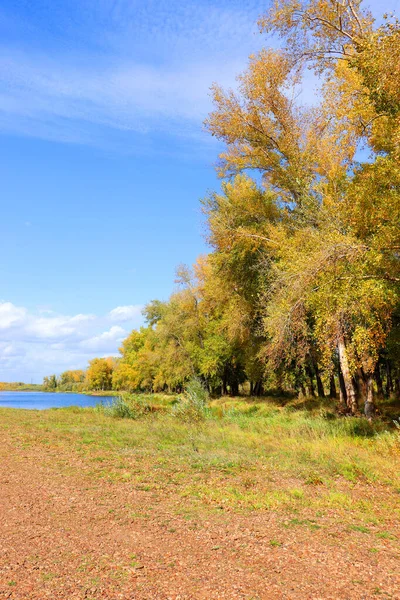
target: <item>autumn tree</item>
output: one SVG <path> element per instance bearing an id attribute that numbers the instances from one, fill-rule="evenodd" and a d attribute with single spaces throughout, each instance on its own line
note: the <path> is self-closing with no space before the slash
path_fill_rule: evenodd
<path id="1" fill-rule="evenodd" d="M 395 57 L 398 52 L 398 23 L 393 23 L 375 32 L 370 14 L 357 2 L 278 0 L 260 22 L 261 31 L 278 33 L 285 43 L 282 50 L 265 50 L 251 58 L 248 70 L 238 78 L 238 90 L 225 92 L 217 84 L 213 88 L 215 110 L 207 120 L 209 131 L 227 144 L 219 166 L 221 176 L 231 178 L 245 172 L 259 174 L 266 194 L 273 197 L 279 216 L 265 215 L 256 230 L 250 220 L 251 210 L 245 201 L 241 204 L 243 224 L 231 228 L 231 235 L 237 242 L 244 237 L 259 241 L 270 258 L 269 268 L 264 269 L 264 324 L 267 341 L 263 352 L 269 361 L 281 358 L 305 368 L 318 356 L 327 370 L 332 368 L 334 354 L 339 358 L 347 407 L 353 414 L 358 410 L 354 376 L 361 373 L 366 385 L 366 399 L 372 401 L 372 379 L 379 356 L 390 330 L 391 315 L 398 304 L 398 261 L 399 189 L 397 181 L 396 147 L 398 120 L 396 86 L 389 72 L 385 70 L 384 89 L 377 88 L 371 75 L 371 63 L 378 77 L 389 49 L 393 44 Z M 321 78 L 320 107 L 307 108 L 298 102 L 297 91 L 306 67 L 314 68 Z M 359 160 L 359 148 L 363 143 L 372 153 L 373 159 L 363 164 Z M 210 230 L 215 230 L 215 215 L 210 215 Z M 371 49 L 377 48 L 376 61 Z M 383 197 L 390 199 L 383 207 Z M 217 219 L 222 220 L 222 206 Z"/>
<path id="2" fill-rule="evenodd" d="M 221 193 L 213 193 L 203 200 L 203 209 L 208 221 L 209 232 L 208 239 L 214 250 L 207 259 L 208 269 L 203 277 L 206 301 L 213 305 L 215 313 L 220 312 L 219 327 L 234 348 L 239 348 L 250 385 L 250 392 L 258 395 L 262 392 L 265 375 L 259 354 L 261 348 L 265 341 L 265 336 L 262 330 L 262 293 L 268 283 L 271 263 L 273 256 L 269 248 L 270 227 L 278 221 L 280 214 L 275 194 L 267 192 L 261 188 L 247 175 L 237 175 L 229 181 L 223 182 Z"/>
<path id="3" fill-rule="evenodd" d="M 89 366 L 86 372 L 86 381 L 87 387 L 91 390 L 112 390 L 112 377 L 114 361 L 112 358 L 95 358 L 89 362 Z"/>
<path id="4" fill-rule="evenodd" d="M 222 188 L 203 199 L 211 251 L 207 257 L 200 257 L 192 269 L 178 268 L 176 290 L 166 302 L 152 301 L 144 310 L 147 326 L 132 333 L 123 344 L 119 363 L 105 367 L 103 358 L 91 362 L 86 379 L 98 390 L 110 385 L 111 370 L 114 389 L 178 391 L 195 375 L 214 393 L 239 393 L 240 385 L 248 380 L 250 393 L 260 394 L 266 386 L 301 391 L 309 395 L 339 394 L 342 411 L 356 415 L 363 399 L 368 417 L 374 413 L 374 397 L 400 392 L 400 232 L 400 102 L 399 89 L 400 63 L 399 22 L 388 18 L 378 27 L 360 0 L 276 0 L 259 21 L 261 33 L 281 38 L 281 49 L 265 49 L 250 57 L 248 69 L 238 77 L 237 90 L 225 90 L 216 84 L 212 88 L 214 108 L 205 125 L 224 145 L 218 167 Z M 316 73 L 320 86 L 312 104 L 306 103 L 300 89 L 306 85 L 309 69 Z M 106 370 L 106 384 L 101 378 Z"/>
<path id="5" fill-rule="evenodd" d="M 53 374 L 49 376 L 45 376 L 43 380 L 43 388 L 47 391 L 54 391 L 57 389 L 59 382 L 57 376 Z"/>
<path id="6" fill-rule="evenodd" d="M 59 380 L 59 387 L 64 391 L 81 391 L 83 388 L 83 384 L 85 380 L 85 370 L 68 370 L 60 374 Z"/>
<path id="7" fill-rule="evenodd" d="M 134 391 L 144 389 L 152 389 L 152 385 L 148 378 L 147 369 L 144 368 L 144 359 L 147 349 L 145 346 L 150 333 L 149 328 L 142 327 L 139 331 L 133 330 L 129 336 L 124 340 L 120 349 L 121 357 L 118 361 L 113 371 L 112 380 L 113 389 L 120 390 Z"/>

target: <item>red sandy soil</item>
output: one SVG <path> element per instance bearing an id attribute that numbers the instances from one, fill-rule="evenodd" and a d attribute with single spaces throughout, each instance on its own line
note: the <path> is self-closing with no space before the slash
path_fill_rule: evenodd
<path id="1" fill-rule="evenodd" d="M 318 600 L 400 598 L 400 552 L 398 542 L 370 537 L 362 532 L 349 530 L 334 512 L 324 514 L 322 528 L 314 531 L 305 525 L 287 526 L 289 516 L 278 512 L 258 512 L 242 514 L 224 510 L 206 510 L 190 515 L 179 514 L 179 508 L 187 499 L 163 497 L 162 491 L 140 491 L 125 482 L 106 482 L 92 477 L 84 467 L 84 458 L 73 455 L 74 468 L 69 470 L 61 467 L 56 454 L 46 447 L 21 447 L 6 439 L 1 441 L 0 488 L 0 599 L 64 600 L 83 599 L 163 600 L 216 599 L 307 599 Z M 399 525 L 393 520 L 391 531 L 400 537 Z"/>

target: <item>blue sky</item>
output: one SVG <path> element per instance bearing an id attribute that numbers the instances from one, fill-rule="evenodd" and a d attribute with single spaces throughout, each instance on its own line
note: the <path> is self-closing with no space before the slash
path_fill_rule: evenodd
<path id="1" fill-rule="evenodd" d="M 0 11 L 0 174 L 2 185 L 2 223 L 0 241 L 0 380 L 40 381 L 45 374 L 84 366 L 92 356 L 114 354 L 124 336 L 141 323 L 140 308 L 152 298 L 167 298 L 172 291 L 175 267 L 182 262 L 191 264 L 197 255 L 206 251 L 199 199 L 218 185 L 213 168 L 219 150 L 216 141 L 203 131 L 202 123 L 210 109 L 209 87 L 214 80 L 227 87 L 235 85 L 235 75 L 245 68 L 248 55 L 260 49 L 265 40 L 257 33 L 256 19 L 266 8 L 266 3 L 255 0 L 178 1 L 108 0 L 2 0 Z M 379 12 L 398 8 L 399 0 L 380 3 Z"/>

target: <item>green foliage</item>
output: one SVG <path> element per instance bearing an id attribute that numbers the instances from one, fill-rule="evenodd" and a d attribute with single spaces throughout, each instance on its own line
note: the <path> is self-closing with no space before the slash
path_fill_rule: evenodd
<path id="1" fill-rule="evenodd" d="M 398 434 L 391 427 L 391 423 L 378 420 L 364 428 L 366 420 L 344 417 L 329 421 L 320 416 L 321 402 L 308 409 L 300 401 L 292 400 L 282 406 L 287 399 L 268 398 L 262 401 L 245 398 L 238 400 L 224 397 L 209 401 L 210 417 L 195 423 L 176 418 L 170 397 L 145 395 L 125 399 L 132 409 L 139 400 L 149 408 L 140 411 L 144 418 L 124 418 L 126 411 L 116 415 L 101 409 L 76 407 L 43 411 L 24 411 L 22 419 L 20 410 L 0 409 L 0 426 L 3 436 L 11 434 L 18 447 L 53 448 L 52 456 L 59 457 L 78 453 L 82 458 L 89 457 L 86 476 L 109 481 L 131 481 L 134 487 L 160 490 L 167 497 L 174 490 L 178 492 L 179 503 L 201 508 L 201 512 L 223 506 L 230 509 L 247 510 L 284 509 L 294 509 L 293 517 L 302 521 L 322 510 L 336 509 L 353 520 L 360 516 L 387 514 L 388 522 L 383 529 L 388 530 L 398 507 L 398 490 L 400 486 Z M 81 469 L 82 464 L 58 461 L 56 468 Z M 309 512 L 300 517 L 298 511 L 302 506 Z M 323 402 L 326 407 L 333 411 L 333 403 Z M 379 502 L 374 493 L 381 493 Z M 165 411 L 157 410 L 163 403 Z M 354 427 L 356 421 L 361 427 Z"/>
<path id="2" fill-rule="evenodd" d="M 43 389 L 46 391 L 56 391 L 59 385 L 59 382 L 56 375 L 54 374 L 43 378 Z"/>
<path id="3" fill-rule="evenodd" d="M 45 388 L 40 384 L 28 384 L 21 382 L 0 382 L 0 391 L 41 391 Z"/>
<path id="4" fill-rule="evenodd" d="M 89 390 L 112 390 L 112 377 L 114 362 L 111 358 L 104 359 L 96 358 L 89 362 L 89 366 L 86 372 L 86 383 Z"/>
<path id="5" fill-rule="evenodd" d="M 151 407 L 144 399 L 136 395 L 128 394 L 122 394 L 114 399 L 110 404 L 104 405 L 99 405 L 99 410 L 103 411 L 106 415 L 122 419 L 137 419 L 151 412 Z"/>
<path id="6" fill-rule="evenodd" d="M 185 389 L 185 393 L 178 403 L 174 406 L 173 413 L 177 418 L 184 422 L 195 424 L 201 423 L 206 417 L 208 413 L 208 406 L 209 395 L 203 383 L 197 378 L 193 378 L 188 383 Z"/>
<path id="7" fill-rule="evenodd" d="M 68 370 L 60 374 L 58 385 L 58 389 L 61 391 L 68 391 L 79 392 L 83 391 L 86 374 L 84 370 Z"/>
<path id="8" fill-rule="evenodd" d="M 259 21 L 260 29 L 282 39 L 282 48 L 264 49 L 250 57 L 248 67 L 238 78 L 237 90 L 225 90 L 216 84 L 212 89 L 214 108 L 206 122 L 207 129 L 224 144 L 217 169 L 222 179 L 221 190 L 210 193 L 202 203 L 212 250 L 208 256 L 199 258 L 192 269 L 182 265 L 177 270 L 177 288 L 165 303 L 154 299 L 144 310 L 147 326 L 131 333 L 121 347 L 118 361 L 99 359 L 90 362 L 84 385 L 93 389 L 180 393 L 194 377 L 205 382 L 212 395 L 262 395 L 267 387 L 308 398 L 330 395 L 339 396 L 341 412 L 358 416 L 362 401 L 374 412 L 374 396 L 400 396 L 400 98 L 399 94 L 400 28 L 398 20 L 388 17 L 378 27 L 360 0 L 345 3 L 334 0 L 275 0 Z M 298 92 L 309 67 L 320 75 L 319 105 L 309 109 L 298 102 Z M 201 403 L 190 399 L 190 391 L 184 409 L 202 414 Z M 47 388 L 61 387 L 54 375 L 44 381 Z M 368 149 L 368 161 L 360 162 L 360 147 Z M 76 385 L 62 374 L 61 386 Z"/>

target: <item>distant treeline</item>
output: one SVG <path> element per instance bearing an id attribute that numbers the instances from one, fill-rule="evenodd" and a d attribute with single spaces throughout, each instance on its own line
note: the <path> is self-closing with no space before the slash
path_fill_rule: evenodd
<path id="1" fill-rule="evenodd" d="M 38 384 L 27 384 L 23 382 L 0 382 L 0 391 L 42 391 L 42 385 Z"/>
<path id="2" fill-rule="evenodd" d="M 113 372 L 117 364 L 117 359 L 111 357 L 109 358 L 97 358 L 91 361 L 86 370 L 68 370 L 58 375 L 54 374 L 44 377 L 42 386 L 45 391 L 63 391 L 76 392 L 99 391 L 111 390 L 113 386 L 112 377 Z"/>
<path id="3" fill-rule="evenodd" d="M 269 388 L 339 398 L 341 411 L 356 414 L 362 401 L 368 415 L 373 416 L 375 399 L 400 393 L 400 23 L 387 17 L 379 27 L 359 2 L 277 0 L 259 22 L 260 30 L 282 38 L 284 50 L 264 50 L 250 58 L 248 70 L 239 76 L 236 93 L 213 86 L 214 110 L 206 121 L 207 130 L 226 145 L 217 167 L 223 186 L 202 201 L 212 253 L 198 259 L 193 269 L 178 268 L 178 289 L 167 302 L 153 301 L 145 309 L 147 326 L 132 332 L 123 344 L 119 360 L 95 359 L 77 383 L 61 381 L 61 385 L 87 385 L 92 389 L 162 390 L 179 391 L 192 376 L 200 377 L 213 394 L 237 394 L 241 389 L 257 396 Z M 313 69 L 320 76 L 321 86 L 312 106 L 301 104 L 300 87 L 306 69 Z"/>

